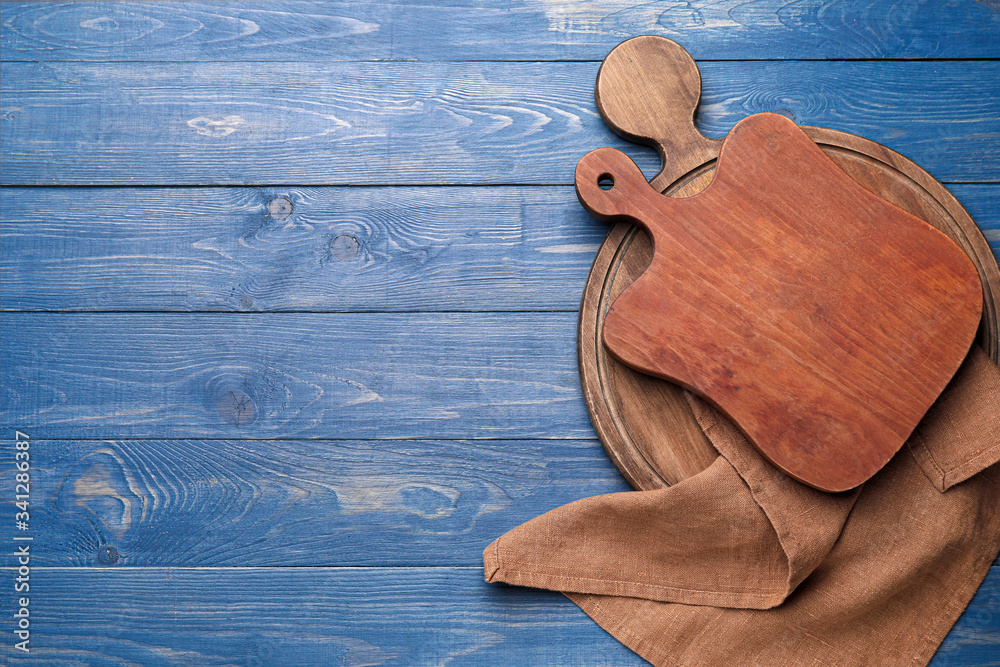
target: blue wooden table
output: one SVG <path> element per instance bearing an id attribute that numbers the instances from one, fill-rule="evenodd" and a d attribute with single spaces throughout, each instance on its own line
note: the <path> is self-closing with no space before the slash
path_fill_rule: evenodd
<path id="1" fill-rule="evenodd" d="M 597 116 L 592 89 L 599 62 L 614 45 L 633 34 L 656 33 L 679 40 L 700 63 L 705 93 L 697 123 L 715 137 L 752 112 L 778 111 L 800 122 L 854 132 L 899 150 L 949 186 L 1000 251 L 1000 6 L 993 0 L 832 2 L 471 0 L 378 4 L 358 2 L 4 4 L 0 7 L 2 284 L 1 537 L 7 555 L 30 543 L 30 655 L 15 649 L 17 559 L 5 555 L 0 617 L 4 661 L 14 664 L 279 665 L 643 665 L 560 594 L 482 583 L 481 551 L 494 537 L 540 513 L 581 497 L 628 489 L 597 441 L 583 404 L 576 365 L 576 317 L 585 275 L 606 229 L 581 210 L 570 183 L 577 158 L 607 144 L 628 151 L 651 175 L 656 157 L 611 135 Z M 1000 665 L 1000 569 L 997 565 L 934 659 L 936 665 Z M 20 530 L 15 522 L 15 452 L 30 451 L 30 518 Z"/>

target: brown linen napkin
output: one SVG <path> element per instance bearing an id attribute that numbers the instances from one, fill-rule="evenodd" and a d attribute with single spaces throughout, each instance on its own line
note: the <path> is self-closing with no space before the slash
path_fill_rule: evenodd
<path id="1" fill-rule="evenodd" d="M 769 466 L 729 422 L 699 399 L 689 397 L 698 420 L 721 455 L 708 469 L 668 489 L 613 494 L 580 500 L 533 519 L 496 540 L 484 553 L 485 579 L 563 591 L 610 634 L 656 665 L 910 665 L 927 663 L 974 593 L 1000 548 L 1000 465 L 984 470 L 1000 458 L 1000 372 L 979 348 L 974 348 L 960 371 L 899 454 L 861 489 L 845 494 L 825 494 L 795 482 Z"/>

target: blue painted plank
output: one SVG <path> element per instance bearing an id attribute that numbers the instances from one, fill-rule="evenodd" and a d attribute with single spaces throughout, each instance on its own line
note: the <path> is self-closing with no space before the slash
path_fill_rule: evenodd
<path id="1" fill-rule="evenodd" d="M 592 93 L 598 63 L 218 63 L 3 63 L 2 133 L 3 184 L 197 184 L 569 184 L 579 156 L 600 145 L 614 145 L 634 153 L 648 173 L 656 169 L 655 155 L 614 137 L 597 116 Z M 719 136 L 747 114 L 779 110 L 802 124 L 826 126 L 866 136 L 902 152 L 943 181 L 1000 182 L 1000 61 L 917 62 L 706 62 L 702 68 L 705 94 L 698 121 L 708 134 Z"/>
<path id="2" fill-rule="evenodd" d="M 336 565 L 341 566 L 481 566 L 483 549 L 496 537 L 545 512 L 584 497 L 630 490 L 597 440 L 330 441 L 178 440 L 142 441 L 40 440 L 31 438 L 30 533 L 37 566 L 158 566 L 223 567 Z M 0 470 L 14 470 L 14 448 L 6 446 L 0 454 Z"/>
<path id="3" fill-rule="evenodd" d="M 1000 566 L 994 565 L 967 608 L 940 647 L 929 667 L 997 667 L 1000 663 Z"/>
<path id="4" fill-rule="evenodd" d="M 35 660 L 157 666 L 183 664 L 214 665 L 248 664 L 481 665 L 639 665 L 647 664 L 603 631 L 566 598 L 558 593 L 483 583 L 481 568 L 193 568 L 59 569 L 39 568 L 31 572 L 31 656 L 24 657 L 5 644 L 11 665 L 39 664 Z M 996 601 L 1000 596 L 1000 570 L 995 567 L 930 664 L 934 667 L 996 665 L 1000 639 Z M 12 595 L 0 597 L 0 611 L 9 619 Z"/>
<path id="5" fill-rule="evenodd" d="M 100 570 L 76 568 L 32 570 L 32 645 L 39 660 L 84 660 L 88 665 L 139 664 L 149 667 L 164 665 L 538 665 L 640 665 L 647 664 L 597 626 L 562 594 L 486 584 L 480 568 L 208 568 Z M 7 618 L 11 595 L 0 597 L 0 609 Z M 10 664 L 38 664 L 15 654 Z"/>
<path id="6" fill-rule="evenodd" d="M 980 227 L 984 235 L 1000 262 L 1000 202 L 998 198 L 999 194 L 992 191 L 992 186 L 972 185 L 960 185 L 956 184 L 949 187 Z"/>
<path id="7" fill-rule="evenodd" d="M 323 441 L 239 440 L 31 440 L 31 524 L 36 566 L 70 567 L 114 565 L 131 567 L 341 566 L 480 566 L 482 550 L 498 536 L 543 513 L 582 498 L 631 490 L 596 440 Z M 13 447 L 0 452 L 0 469 L 13 470 Z"/>
<path id="8" fill-rule="evenodd" d="M 4 310 L 113 311 L 131 310 L 194 311 L 458 311 L 577 310 L 590 264 L 607 228 L 583 211 L 571 186 L 536 187 L 220 188 L 0 188 L 0 277 L 0 305 Z M 952 189 L 984 229 L 996 252 L 1000 253 L 1000 186 L 991 185 L 952 185 Z"/>
<path id="9" fill-rule="evenodd" d="M 36 438 L 533 438 L 592 438 L 594 434 L 582 398 L 576 362 L 576 313 L 302 314 L 30 314 L 8 313 L 0 321 L 0 384 L 4 389 L 0 425 L 9 430 L 19 428 Z"/>
<path id="10" fill-rule="evenodd" d="M 114 3 L 0 4 L 0 46 L 5 60 L 305 61 L 310 60 L 599 60 L 620 40 L 636 34 L 659 34 L 682 42 L 698 59 L 993 58 L 1000 56 L 1000 13 L 992 3 L 968 0 L 904 2 L 885 0 L 858 2 L 767 0 L 749 3 L 742 0 L 696 0 L 692 2 L 636 2 L 632 0 L 604 0 L 600 3 L 493 0 L 445 3 L 353 2 Z"/>
<path id="11" fill-rule="evenodd" d="M 581 208 L 572 186 L 545 187 L 204 188 L 0 188 L 0 276 L 0 306 L 6 310 L 388 311 L 577 310 L 589 266 L 608 228 Z"/>

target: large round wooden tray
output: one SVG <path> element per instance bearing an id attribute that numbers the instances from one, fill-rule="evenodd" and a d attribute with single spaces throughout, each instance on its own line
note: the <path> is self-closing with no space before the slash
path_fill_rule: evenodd
<path id="1" fill-rule="evenodd" d="M 646 376 L 625 367 L 608 354 L 601 341 L 603 319 L 614 299 L 646 269 L 653 254 L 649 239 L 642 230 L 622 222 L 613 227 L 600 248 L 587 280 L 582 300 L 578 334 L 579 363 L 584 396 L 593 424 L 611 459 L 635 489 L 654 489 L 672 485 L 705 469 L 718 455 L 697 423 L 680 388 L 668 382 Z M 979 228 L 954 196 L 939 182 L 913 162 L 875 142 L 851 134 L 820 128 L 802 128 L 835 162 L 864 187 L 934 225 L 955 240 L 975 263 L 982 280 L 984 295 L 983 317 L 977 341 L 996 362 L 999 356 L 997 314 L 1000 309 L 1000 267 Z M 668 184 L 663 184 L 663 172 L 652 183 L 671 196 L 690 196 L 704 189 L 712 179 L 715 163 L 707 150 L 704 159 Z"/>

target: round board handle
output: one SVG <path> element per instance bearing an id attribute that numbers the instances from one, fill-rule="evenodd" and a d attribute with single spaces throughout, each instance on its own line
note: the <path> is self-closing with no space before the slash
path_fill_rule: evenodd
<path id="1" fill-rule="evenodd" d="M 663 168 L 649 183 L 659 191 L 716 158 L 722 141 L 707 138 L 696 129 L 694 118 L 701 96 L 701 77 L 698 67 L 688 52 L 673 40 L 653 35 L 644 35 L 627 40 L 614 48 L 603 61 L 596 79 L 595 96 L 598 109 L 605 122 L 615 133 L 632 142 L 652 146 L 660 153 Z"/>
<path id="2" fill-rule="evenodd" d="M 614 148 L 604 147 L 589 152 L 578 162 L 575 172 L 575 185 L 578 198 L 584 208 L 593 216 L 603 222 L 625 221 L 638 224 L 652 233 L 649 227 L 650 222 L 643 216 L 643 211 L 669 208 L 672 200 L 662 195 L 649 184 L 635 162 L 624 153 Z"/>

